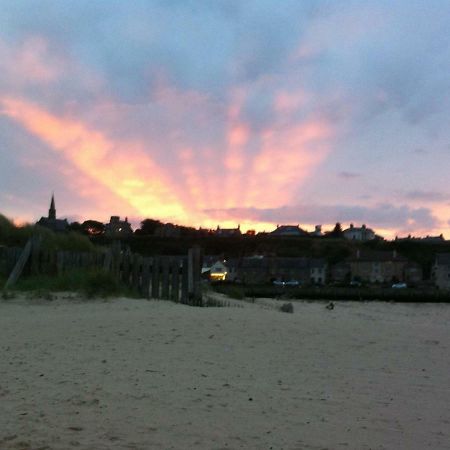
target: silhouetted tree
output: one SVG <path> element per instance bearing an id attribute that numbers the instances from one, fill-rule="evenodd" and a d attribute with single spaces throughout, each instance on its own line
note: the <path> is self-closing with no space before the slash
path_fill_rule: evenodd
<path id="1" fill-rule="evenodd" d="M 335 238 L 339 238 L 343 237 L 343 231 L 340 222 L 337 222 L 334 227 L 332 231 L 326 233 L 327 238 L 328 237 Z"/>
<path id="2" fill-rule="evenodd" d="M 89 220 L 85 221 L 81 224 L 81 228 L 84 233 L 93 236 L 97 236 L 103 234 L 105 230 L 105 225 L 101 222 L 93 220 Z"/>
<path id="3" fill-rule="evenodd" d="M 147 219 L 142 220 L 140 228 L 135 230 L 135 234 L 140 235 L 154 235 L 155 231 L 159 228 L 163 226 L 164 224 L 158 220 L 151 219 L 147 218 Z"/>
<path id="4" fill-rule="evenodd" d="M 79 233 L 83 232 L 81 224 L 78 222 L 76 221 L 69 224 L 68 229 L 70 231 L 81 232 Z"/>

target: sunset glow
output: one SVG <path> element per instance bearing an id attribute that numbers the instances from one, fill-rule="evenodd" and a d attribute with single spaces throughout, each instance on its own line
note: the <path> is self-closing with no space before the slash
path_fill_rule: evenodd
<path id="1" fill-rule="evenodd" d="M 221 2 L 204 4 L 196 13 L 187 5 L 155 4 L 140 8 L 130 4 L 117 9 L 95 1 L 92 10 L 71 3 L 68 14 L 65 1 L 43 7 L 31 18 L 26 9 L 6 5 L 0 20 L 0 212 L 17 221 L 36 221 L 47 209 L 51 191 L 56 193 L 59 214 L 72 220 L 98 219 L 106 222 L 111 215 L 129 216 L 135 226 L 146 217 L 196 227 L 237 227 L 270 231 L 278 224 L 298 224 L 311 231 L 317 223 L 331 229 L 336 222 L 367 224 L 388 239 L 400 235 L 450 235 L 449 189 L 445 181 L 450 160 L 448 121 L 450 90 L 450 8 L 431 1 L 425 18 L 418 2 L 408 3 L 408 18 L 404 13 L 405 3 L 377 2 L 366 3 L 292 2 L 281 11 L 276 2 L 268 2 L 264 8 L 251 1 L 226 8 Z M 51 16 L 59 26 L 50 26 Z"/>

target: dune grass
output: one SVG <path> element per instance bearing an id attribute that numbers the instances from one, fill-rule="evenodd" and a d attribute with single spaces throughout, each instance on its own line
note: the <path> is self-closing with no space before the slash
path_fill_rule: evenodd
<path id="1" fill-rule="evenodd" d="M 10 290 L 12 292 L 32 292 L 49 293 L 63 291 L 77 292 L 89 298 L 98 297 L 105 298 L 115 296 L 137 297 L 137 293 L 123 284 L 112 275 L 101 270 L 74 270 L 58 276 L 42 275 L 29 276 L 21 278 Z"/>

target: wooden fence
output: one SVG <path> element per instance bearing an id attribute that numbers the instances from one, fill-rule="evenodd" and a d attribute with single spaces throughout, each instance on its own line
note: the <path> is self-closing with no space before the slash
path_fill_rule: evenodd
<path id="1" fill-rule="evenodd" d="M 91 252 L 55 251 L 42 249 L 38 239 L 34 238 L 28 242 L 24 248 L 0 248 L 0 271 L 9 275 L 5 288 L 11 287 L 21 276 L 45 274 L 50 275 L 61 275 L 70 271 L 83 269 L 87 270 L 94 269 L 100 270 L 110 273 L 125 285 L 140 293 L 143 297 L 170 300 L 196 306 L 202 306 L 201 277 L 201 268 L 202 262 L 201 249 L 197 247 L 190 249 L 187 256 L 161 256 L 145 257 L 122 248 L 118 241 L 105 251 Z"/>

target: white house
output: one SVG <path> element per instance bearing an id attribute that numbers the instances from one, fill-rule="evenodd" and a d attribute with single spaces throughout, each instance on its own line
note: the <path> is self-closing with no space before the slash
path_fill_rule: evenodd
<path id="1" fill-rule="evenodd" d="M 375 232 L 371 229 L 366 227 L 365 223 L 360 227 L 356 227 L 351 223 L 348 229 L 343 230 L 343 234 L 345 238 L 349 240 L 360 241 L 366 241 L 375 239 Z"/>

